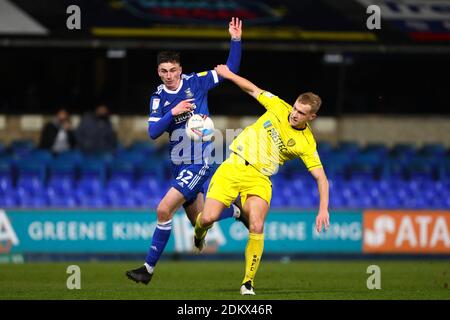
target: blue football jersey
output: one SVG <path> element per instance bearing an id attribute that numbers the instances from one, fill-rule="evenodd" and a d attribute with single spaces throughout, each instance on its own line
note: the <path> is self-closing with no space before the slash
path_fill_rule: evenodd
<path id="1" fill-rule="evenodd" d="M 156 92 L 151 95 L 150 104 L 150 115 L 148 120 L 150 126 L 155 122 L 159 121 L 162 117 L 183 100 L 193 98 L 194 109 L 190 112 L 187 112 L 174 117 L 173 120 L 167 130 L 170 136 L 170 149 L 171 159 L 174 164 L 189 163 L 204 163 L 207 157 L 204 153 L 206 149 L 211 142 L 194 142 L 185 134 L 185 128 L 187 120 L 194 114 L 200 114 L 209 115 L 207 97 L 208 91 L 214 87 L 220 82 L 217 73 L 213 70 L 196 73 L 192 73 L 188 75 L 182 74 L 179 87 L 174 91 L 170 90 L 163 84 L 159 85 Z"/>

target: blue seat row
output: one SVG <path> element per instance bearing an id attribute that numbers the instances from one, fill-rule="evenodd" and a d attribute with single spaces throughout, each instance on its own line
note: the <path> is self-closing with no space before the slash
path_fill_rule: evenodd
<path id="1" fill-rule="evenodd" d="M 34 145 L 28 141 L 18 141 L 7 147 L 0 145 L 0 207 L 141 207 L 155 206 L 167 190 L 170 173 L 169 162 L 164 158 L 166 151 L 159 150 L 152 144 L 145 141 L 135 143 L 127 148 L 118 148 L 115 154 L 84 155 L 78 151 L 71 151 L 55 156 L 45 150 L 36 150 Z M 446 209 L 450 208 L 450 158 L 446 149 L 441 145 L 426 145 L 419 149 L 409 145 L 398 145 L 391 148 L 376 143 L 362 148 L 355 143 L 347 142 L 335 146 L 325 143 L 318 143 L 318 149 L 330 181 L 330 204 L 332 208 L 417 208 Z M 273 177 L 274 189 L 272 207 L 317 207 L 318 195 L 314 180 L 299 161 L 291 161 L 281 168 L 279 174 Z"/>

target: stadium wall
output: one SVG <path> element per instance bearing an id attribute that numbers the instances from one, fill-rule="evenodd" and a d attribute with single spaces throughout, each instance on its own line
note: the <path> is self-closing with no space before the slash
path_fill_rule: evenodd
<path id="1" fill-rule="evenodd" d="M 348 211 L 332 212 L 331 225 L 327 232 L 319 234 L 315 230 L 315 211 L 287 210 L 273 210 L 268 216 L 265 228 L 265 254 L 283 254 L 287 255 L 306 254 L 338 255 L 416 254 L 431 257 L 438 255 L 450 255 L 450 211 Z M 90 255 L 101 254 L 117 255 L 124 254 L 144 255 L 151 241 L 151 237 L 156 226 L 156 211 L 118 210 L 111 211 L 101 210 L 0 210 L 0 252 L 1 260 L 7 260 L 7 256 L 28 255 L 39 255 L 84 254 Z M 220 254 L 242 254 L 246 244 L 248 232 L 242 224 L 231 218 L 215 224 L 208 234 L 206 256 Z M 189 254 L 193 252 L 193 229 L 183 213 L 177 212 L 173 219 L 173 233 L 165 250 L 166 254 Z"/>
<path id="2" fill-rule="evenodd" d="M 401 122 L 397 116 L 361 115 L 359 116 L 348 116 L 339 118 L 327 117 L 320 117 L 312 123 L 313 129 L 318 141 L 326 141 L 334 143 L 340 141 L 355 141 L 362 145 L 369 143 L 381 143 L 391 146 L 397 143 L 411 143 L 419 146 L 428 143 L 439 143 L 450 148 L 450 117 L 431 116 L 427 117 L 401 116 Z M 16 139 L 31 139 L 37 142 L 39 138 L 41 128 L 52 117 L 39 115 L 32 115 L 12 116 L 0 115 L 0 143 L 7 144 Z M 136 140 L 147 140 L 147 116 L 120 116 L 114 115 L 111 119 L 121 142 L 125 146 Z M 257 117 L 239 117 L 213 116 L 214 123 L 217 128 L 222 130 L 226 128 L 232 129 L 243 128 L 255 121 Z M 73 127 L 77 126 L 80 120 L 80 115 L 73 115 L 72 119 Z M 156 143 L 165 143 L 165 139 L 161 139 Z"/>

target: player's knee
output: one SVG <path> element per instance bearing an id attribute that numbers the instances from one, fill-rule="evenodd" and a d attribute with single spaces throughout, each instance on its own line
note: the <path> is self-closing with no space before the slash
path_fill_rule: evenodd
<path id="1" fill-rule="evenodd" d="M 249 226 L 249 232 L 254 233 L 259 233 L 257 234 L 263 233 L 264 229 L 264 221 L 250 221 Z"/>
<path id="2" fill-rule="evenodd" d="M 203 213 L 201 217 L 201 222 L 202 226 L 207 226 L 211 225 L 214 221 L 213 217 L 211 215 Z"/>
<path id="3" fill-rule="evenodd" d="M 160 204 L 157 209 L 157 213 L 158 221 L 163 222 L 169 221 L 172 217 L 172 212 L 165 206 L 161 206 Z"/>

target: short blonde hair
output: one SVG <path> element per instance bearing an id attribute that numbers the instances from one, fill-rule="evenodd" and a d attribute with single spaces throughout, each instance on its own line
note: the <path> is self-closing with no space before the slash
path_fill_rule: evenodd
<path id="1" fill-rule="evenodd" d="M 302 94 L 297 98 L 297 101 L 303 104 L 310 105 L 311 107 L 311 113 L 313 114 L 317 113 L 321 106 L 322 102 L 321 98 L 317 95 L 311 92 L 307 92 Z"/>

